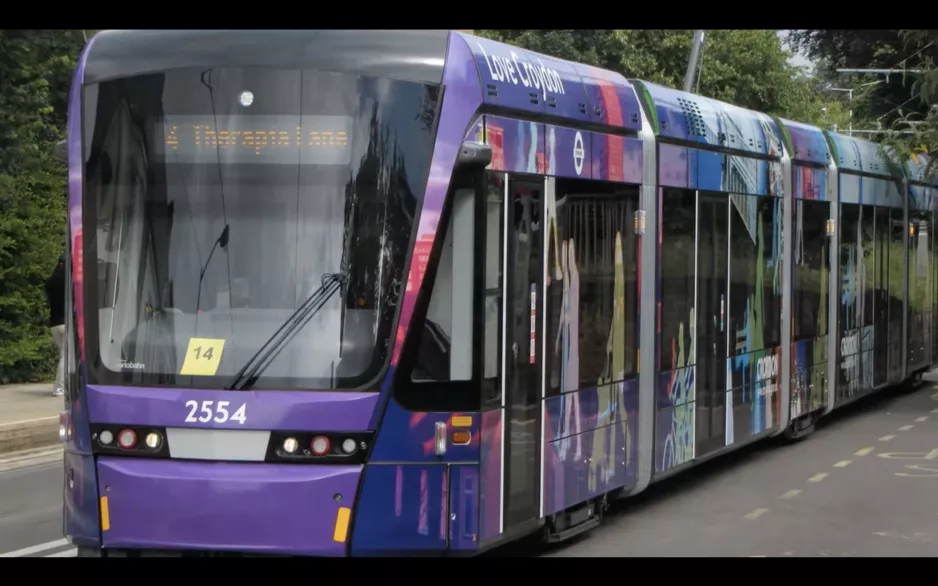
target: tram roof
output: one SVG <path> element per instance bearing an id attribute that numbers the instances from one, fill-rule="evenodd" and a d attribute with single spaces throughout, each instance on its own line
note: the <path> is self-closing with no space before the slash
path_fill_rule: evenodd
<path id="1" fill-rule="evenodd" d="M 782 140 L 776 122 L 766 114 L 746 109 L 713 99 L 644 81 L 638 81 L 639 91 L 645 100 L 649 110 L 653 112 L 652 123 L 657 136 L 686 142 L 699 143 L 713 148 L 724 149 L 765 156 L 782 157 Z"/>
<path id="2" fill-rule="evenodd" d="M 83 81 L 89 83 L 178 68 L 195 67 L 260 66 L 306 68 L 400 79 L 435 84 L 441 84 L 448 31 L 423 30 L 403 31 L 371 30 L 365 31 L 337 30 L 110 30 L 96 34 L 89 45 Z"/>

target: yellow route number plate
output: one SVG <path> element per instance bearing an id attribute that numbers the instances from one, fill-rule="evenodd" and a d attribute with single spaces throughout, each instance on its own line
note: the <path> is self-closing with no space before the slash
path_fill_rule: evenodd
<path id="1" fill-rule="evenodd" d="M 215 375 L 221 360 L 225 343 L 225 339 L 191 338 L 189 342 L 185 358 L 180 371 L 180 375 L 203 376 L 211 376 Z"/>

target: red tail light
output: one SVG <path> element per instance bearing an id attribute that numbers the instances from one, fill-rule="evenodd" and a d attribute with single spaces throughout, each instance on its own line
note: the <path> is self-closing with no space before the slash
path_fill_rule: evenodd
<path id="1" fill-rule="evenodd" d="M 117 440 L 120 447 L 124 449 L 131 449 L 135 447 L 137 443 L 137 435 L 132 429 L 124 429 L 119 432 Z"/>
<path id="2" fill-rule="evenodd" d="M 318 456 L 322 456 L 329 453 L 331 447 L 331 443 L 328 437 L 324 436 L 316 436 L 311 440 L 310 447 L 313 453 Z"/>

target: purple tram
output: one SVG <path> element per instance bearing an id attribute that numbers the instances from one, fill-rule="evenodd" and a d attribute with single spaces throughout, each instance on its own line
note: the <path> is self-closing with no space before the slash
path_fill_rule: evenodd
<path id="1" fill-rule="evenodd" d="M 65 448 L 64 532 L 83 557 L 255 555 L 352 556 L 405 554 L 469 555 L 533 533 L 557 542 L 597 526 L 608 503 L 705 460 L 771 435 L 808 435 L 818 417 L 869 392 L 918 377 L 935 358 L 934 186 L 913 165 L 894 163 L 871 143 L 453 31 L 106 31 L 89 41 L 74 75 L 63 154 L 69 175 L 67 389 L 61 429 Z"/>

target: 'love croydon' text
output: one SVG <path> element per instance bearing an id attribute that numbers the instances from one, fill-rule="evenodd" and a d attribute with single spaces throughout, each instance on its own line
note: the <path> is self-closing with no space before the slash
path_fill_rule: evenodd
<path id="1" fill-rule="evenodd" d="M 536 65 L 519 57 L 516 52 L 510 50 L 510 58 L 493 55 L 489 56 L 480 43 L 476 43 L 487 63 L 491 79 L 503 82 L 509 82 L 515 85 L 521 84 L 525 87 L 532 87 L 539 90 L 545 100 L 548 92 L 563 95 L 565 91 L 561 77 L 558 72 L 545 66 L 538 57 Z"/>

